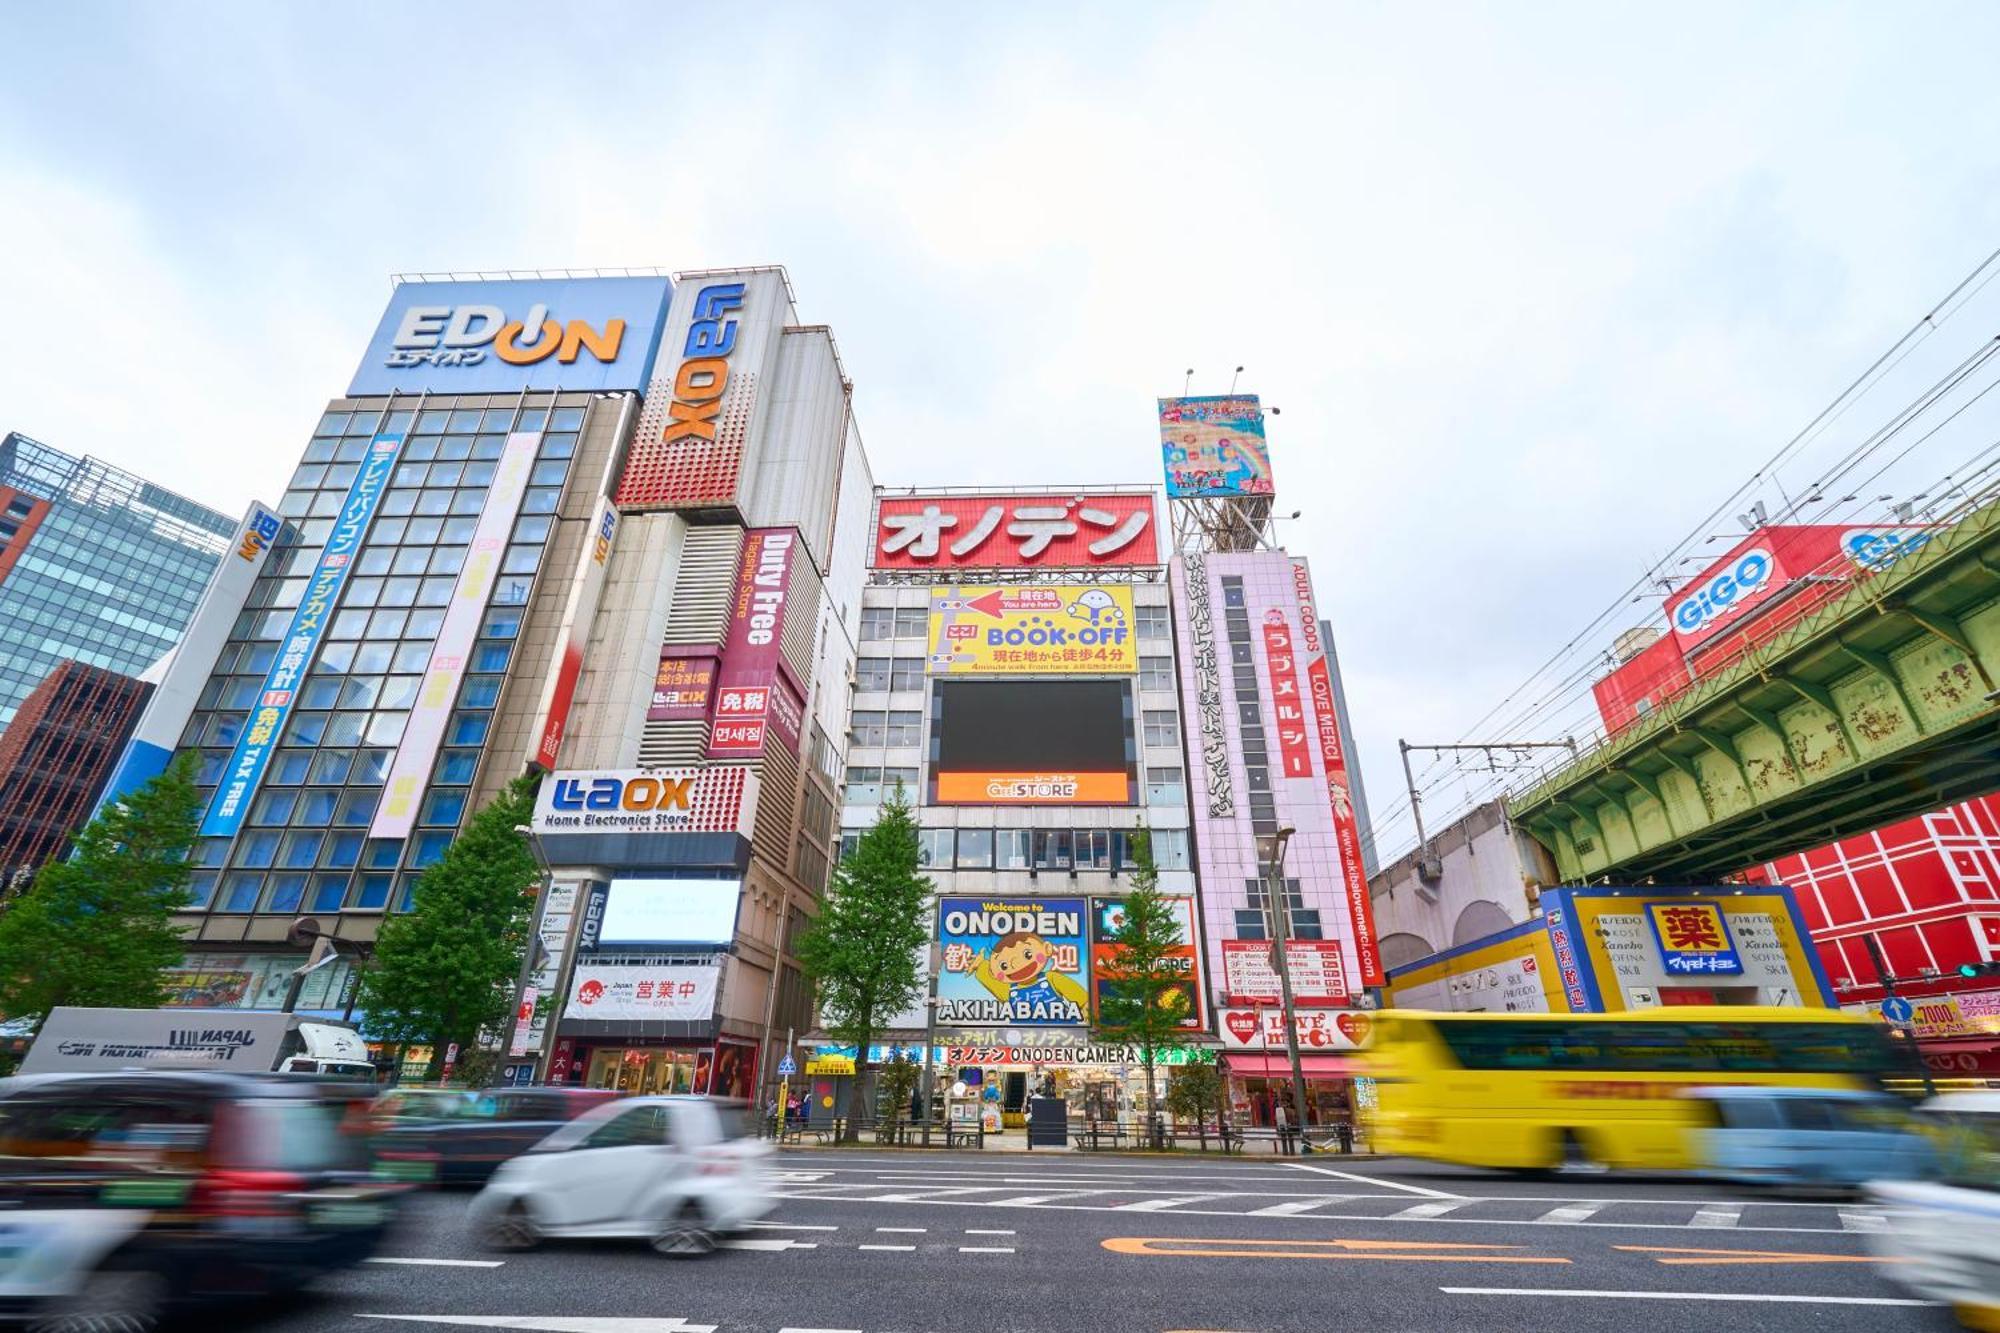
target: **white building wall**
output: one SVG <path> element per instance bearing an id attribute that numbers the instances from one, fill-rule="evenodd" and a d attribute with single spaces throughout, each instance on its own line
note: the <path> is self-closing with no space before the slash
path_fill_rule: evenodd
<path id="1" fill-rule="evenodd" d="M 1508 821 L 1500 803 L 1491 801 L 1434 834 L 1429 845 L 1443 872 L 1434 882 L 1420 876 L 1420 852 L 1413 852 L 1388 866 L 1370 880 L 1373 909 L 1386 967 L 1396 967 L 1493 933 L 1538 914 L 1536 902 L 1540 888 L 1557 883 L 1554 867 L 1538 844 Z"/>

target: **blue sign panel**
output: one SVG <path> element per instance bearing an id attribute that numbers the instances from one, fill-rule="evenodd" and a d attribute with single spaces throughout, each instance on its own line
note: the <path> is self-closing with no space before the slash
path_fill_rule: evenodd
<path id="1" fill-rule="evenodd" d="M 450 282 L 406 282 L 398 285 L 348 390 L 350 396 L 421 392 L 511 392 L 525 389 L 610 391 L 643 389 L 649 379 L 671 296 L 671 282 L 662 276 Z"/>
<path id="2" fill-rule="evenodd" d="M 205 837 L 234 837 L 243 823 L 247 809 L 294 703 L 299 685 L 323 633 L 404 443 L 402 434 L 381 434 L 374 439 L 343 502 L 332 531 L 215 793 L 200 832 Z"/>
<path id="3" fill-rule="evenodd" d="M 1900 996 L 1888 996 L 1881 1002 L 1880 1009 L 1883 1018 L 1894 1024 L 1910 1024 L 1914 1016 L 1914 1007 L 1910 1000 Z"/>

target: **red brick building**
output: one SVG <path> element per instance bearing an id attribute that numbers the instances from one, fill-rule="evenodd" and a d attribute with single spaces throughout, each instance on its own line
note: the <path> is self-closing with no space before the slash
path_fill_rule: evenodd
<path id="1" fill-rule="evenodd" d="M 152 687 L 134 678 L 66 659 L 29 694 L 0 738 L 0 872 L 10 884 L 21 871 L 30 871 L 67 854 L 73 834 L 82 827 Z"/>

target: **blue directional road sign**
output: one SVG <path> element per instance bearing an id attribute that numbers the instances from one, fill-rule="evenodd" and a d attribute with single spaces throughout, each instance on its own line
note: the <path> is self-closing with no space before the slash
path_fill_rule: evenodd
<path id="1" fill-rule="evenodd" d="M 1889 996 L 1882 1001 L 1881 1011 L 1884 1018 L 1894 1024 L 1907 1024 L 1912 1021 L 1914 1014 L 1913 1006 L 1908 999 L 1898 996 Z"/>
<path id="2" fill-rule="evenodd" d="M 789 1077 L 797 1074 L 797 1065 L 794 1058 L 788 1055 L 781 1059 L 778 1066 L 778 1072 L 781 1077 Z"/>

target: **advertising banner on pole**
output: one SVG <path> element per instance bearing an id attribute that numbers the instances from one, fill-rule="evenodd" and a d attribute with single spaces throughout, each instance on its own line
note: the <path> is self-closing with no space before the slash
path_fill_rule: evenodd
<path id="1" fill-rule="evenodd" d="M 587 541 L 572 578 L 560 632 L 560 649 L 544 688 L 541 711 L 542 723 L 529 758 L 544 769 L 555 768 L 580 672 L 584 647 L 601 595 L 619 516 L 609 499 L 600 499 L 592 521 L 594 537 Z"/>
<path id="2" fill-rule="evenodd" d="M 405 838 L 410 835 L 451 713 L 456 706 L 469 654 L 477 637 L 523 498 L 541 440 L 539 431 L 510 433 L 497 465 L 420 685 L 417 698 L 409 714 L 368 836 L 376 838 Z"/>
<path id="3" fill-rule="evenodd" d="M 1309 745 L 1310 736 L 1304 700 L 1300 691 L 1297 672 L 1297 658 L 1292 633 L 1282 612 L 1272 609 L 1266 613 L 1262 629 L 1266 663 L 1273 691 L 1273 712 L 1283 775 L 1288 778 L 1310 778 L 1313 774 Z"/>
<path id="4" fill-rule="evenodd" d="M 1018 586 L 934 588 L 930 610 L 927 669 L 932 674 L 1132 674 L 1138 665 L 1131 587 L 1122 585 Z"/>
<path id="5" fill-rule="evenodd" d="M 298 689 L 334 611 L 358 551 L 401 452 L 404 436 L 398 432 L 376 435 L 360 463 L 255 704 L 247 718 L 200 829 L 203 837 L 232 837 L 241 829 L 247 809 L 295 703 Z"/>
<path id="6" fill-rule="evenodd" d="M 1080 898 L 943 898 L 936 908 L 943 962 L 937 984 L 937 1022 L 954 1026 L 1081 1026 L 1088 1022 L 1090 993 L 1086 934 L 1087 900 Z"/>
<path id="7" fill-rule="evenodd" d="M 1311 1007 L 1343 1006 L 1349 998 L 1339 944 L 1335 941 L 1288 940 L 1286 955 L 1296 1005 Z M 1266 941 L 1222 940 L 1225 992 L 1233 1005 L 1275 1005 L 1281 1002 L 1281 982 L 1272 964 L 1273 943 Z"/>
<path id="8" fill-rule="evenodd" d="M 1275 493 L 1260 401 L 1255 394 L 1158 399 L 1160 431 L 1167 493 L 1170 498 L 1269 496 Z"/>

